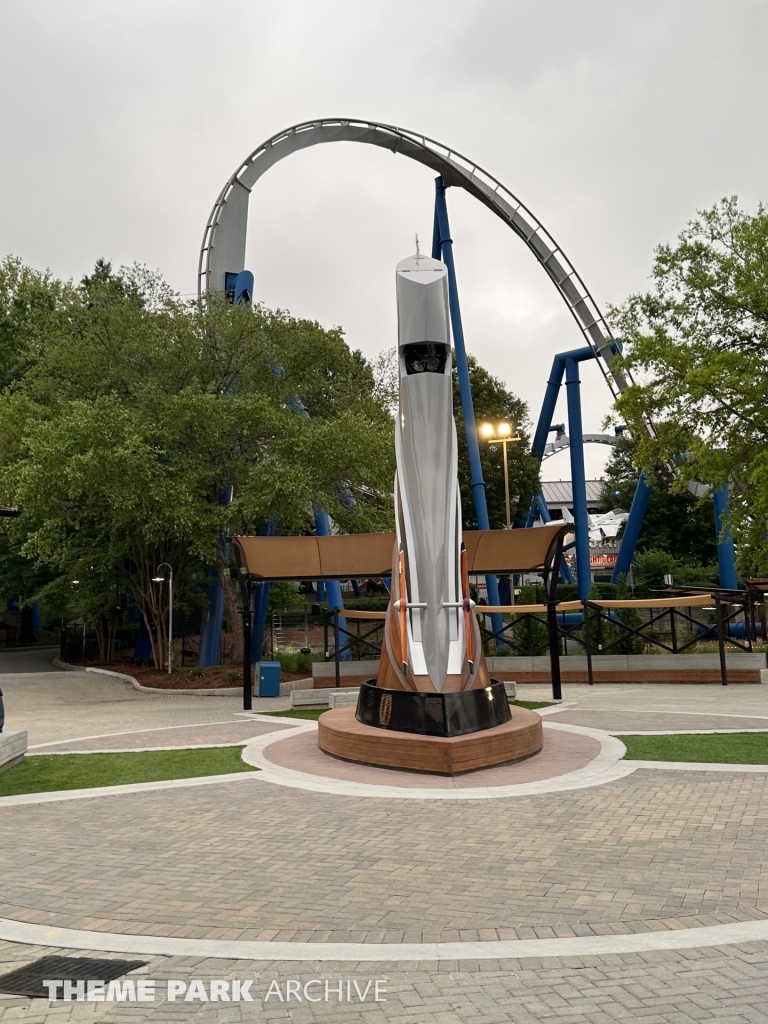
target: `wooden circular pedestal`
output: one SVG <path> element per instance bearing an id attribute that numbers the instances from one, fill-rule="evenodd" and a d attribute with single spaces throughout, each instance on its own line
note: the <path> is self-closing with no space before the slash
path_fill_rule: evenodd
<path id="1" fill-rule="evenodd" d="M 542 717 L 530 710 L 514 706 L 512 720 L 500 726 L 457 737 L 437 737 L 376 728 L 358 723 L 354 708 L 339 708 L 324 713 L 319 719 L 319 747 L 327 754 L 345 760 L 373 766 L 452 776 L 522 760 L 539 752 L 543 745 Z"/>

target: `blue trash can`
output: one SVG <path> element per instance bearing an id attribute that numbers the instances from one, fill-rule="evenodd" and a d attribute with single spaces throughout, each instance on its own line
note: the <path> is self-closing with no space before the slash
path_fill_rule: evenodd
<path id="1" fill-rule="evenodd" d="M 258 697 L 275 697 L 280 696 L 280 682 L 281 666 L 280 662 L 262 661 L 259 666 L 259 674 Z"/>

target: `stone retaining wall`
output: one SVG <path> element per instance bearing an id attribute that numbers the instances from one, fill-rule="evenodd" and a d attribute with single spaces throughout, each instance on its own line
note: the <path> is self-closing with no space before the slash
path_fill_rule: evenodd
<path id="1" fill-rule="evenodd" d="M 27 731 L 17 731 L 15 732 L 6 732 L 0 733 L 0 773 L 4 771 L 23 760 L 25 754 L 27 749 Z"/>

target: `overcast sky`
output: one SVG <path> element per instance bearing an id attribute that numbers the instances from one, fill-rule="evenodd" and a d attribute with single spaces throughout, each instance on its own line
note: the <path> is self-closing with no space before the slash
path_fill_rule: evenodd
<path id="1" fill-rule="evenodd" d="M 321 117 L 352 117 L 391 123 L 434 137 L 485 167 L 533 210 L 572 260 L 602 308 L 646 287 L 655 244 L 673 239 L 695 211 L 733 193 L 750 209 L 767 195 L 768 4 L 763 0 L 363 0 L 227 0 L 3 0 L 0 6 L 1 151 L 0 250 L 64 277 L 80 277 L 102 255 L 117 265 L 141 262 L 159 270 L 180 293 L 193 294 L 201 237 L 210 208 L 228 176 L 259 143 L 294 123 Z M 370 356 L 395 344 L 394 265 L 413 250 L 416 231 L 430 248 L 434 194 L 433 171 L 375 148 L 344 142 L 296 154 L 267 173 L 251 196 L 247 266 L 255 273 L 258 300 L 345 330 L 350 344 Z M 468 349 L 538 412 L 553 354 L 581 343 L 580 335 L 555 290 L 526 248 L 494 215 L 457 188 L 449 190 L 448 202 Z M 611 403 L 597 366 L 583 369 L 584 429 L 598 432 Z M 546 464 L 544 478 L 570 477 L 566 455 Z M 605 449 L 588 451 L 588 471 L 598 473 Z"/>

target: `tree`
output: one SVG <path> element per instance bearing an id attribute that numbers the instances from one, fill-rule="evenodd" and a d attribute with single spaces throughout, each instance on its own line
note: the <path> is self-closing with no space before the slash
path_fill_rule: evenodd
<path id="1" fill-rule="evenodd" d="M 628 424 L 648 418 L 657 425 L 657 438 L 637 431 L 636 463 L 651 472 L 656 466 L 676 467 L 675 490 L 682 493 L 691 479 L 716 487 L 731 484 L 731 519 L 742 571 L 764 573 L 768 562 L 768 425 L 765 414 L 768 399 L 768 211 L 761 203 L 753 215 L 741 210 L 733 196 L 704 211 L 685 228 L 674 245 L 660 245 L 655 252 L 652 290 L 632 297 L 611 313 L 611 321 L 625 342 L 626 363 L 638 376 L 638 382 L 623 393 L 616 406 Z"/>
<path id="2" fill-rule="evenodd" d="M 671 490 L 669 481 L 662 473 L 653 473 L 651 493 L 637 545 L 638 553 L 653 549 L 665 550 L 675 559 L 687 564 L 704 566 L 715 563 L 717 556 L 713 502 L 697 500 L 687 489 L 681 492 Z M 606 465 L 601 500 L 602 511 L 618 508 L 629 510 L 635 493 L 639 473 L 635 465 L 637 443 L 626 435 L 618 438 Z"/>
<path id="3" fill-rule="evenodd" d="M 503 383 L 481 366 L 473 356 L 468 356 L 469 375 L 477 426 L 485 420 L 495 423 L 504 420 L 516 424 L 520 442 L 508 444 L 510 501 L 512 523 L 520 512 L 526 512 L 530 496 L 538 492 L 539 464 L 530 454 L 530 437 L 528 433 L 528 408 L 525 402 L 506 389 Z M 503 528 L 506 521 L 502 444 L 493 445 L 480 440 L 480 459 L 484 479 L 490 526 L 494 529 Z M 463 414 L 455 365 L 453 399 L 458 439 L 458 470 L 464 528 L 477 530 L 477 523 Z"/>
<path id="4" fill-rule="evenodd" d="M 0 389 L 21 378 L 32 363 L 43 342 L 47 324 L 52 313 L 66 299 L 70 287 L 52 278 L 49 272 L 41 273 L 26 266 L 17 258 L 9 256 L 0 262 Z"/>
<path id="5" fill-rule="evenodd" d="M 162 665 L 167 647 L 167 590 L 151 582 L 160 562 L 172 563 L 178 598 L 203 589 L 206 565 L 216 561 L 223 534 L 256 532 L 264 521 L 275 520 L 281 533 L 299 533 L 312 528 L 315 509 L 321 504 L 346 531 L 392 528 L 391 480 L 394 469 L 391 416 L 374 399 L 374 376 L 361 356 L 349 350 L 340 332 L 259 307 L 233 306 L 217 295 L 201 303 L 180 301 L 158 276 L 139 268 L 115 274 L 103 260 L 78 288 L 61 289 L 61 301 L 47 312 L 38 347 L 24 375 L 0 395 L 0 497 L 23 508 L 23 515 L 8 526 L 9 535 L 23 541 L 22 553 L 55 566 L 66 580 L 79 579 L 78 594 L 111 605 L 106 591 L 131 592 L 151 636 L 155 665 Z M 231 487 L 234 500 L 220 505 L 220 495 Z M 296 414 L 304 405 L 311 417 Z"/>

